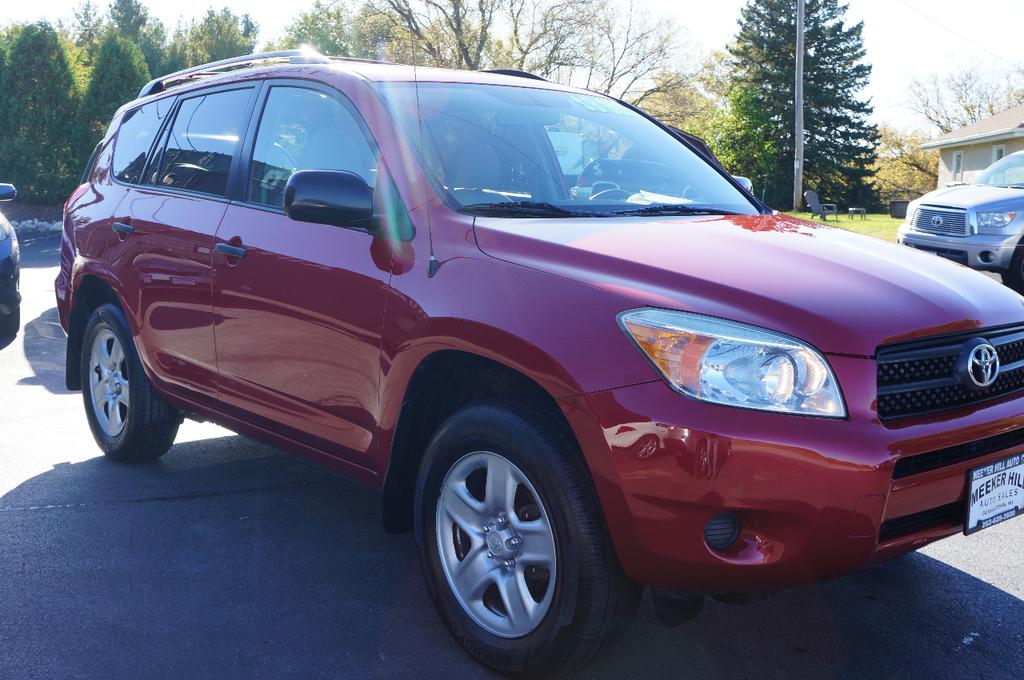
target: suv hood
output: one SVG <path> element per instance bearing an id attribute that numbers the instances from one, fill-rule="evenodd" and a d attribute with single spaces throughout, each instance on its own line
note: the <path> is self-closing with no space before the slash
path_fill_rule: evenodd
<path id="1" fill-rule="evenodd" d="M 922 205 L 933 205 L 956 208 L 973 209 L 985 208 L 996 209 L 1004 208 L 1008 210 L 1024 206 L 1024 189 L 1019 189 L 995 186 L 970 184 L 942 188 L 926 194 L 913 202 L 913 206 Z"/>
<path id="2" fill-rule="evenodd" d="M 826 353 L 873 356 L 877 347 L 892 341 L 1024 322 L 1024 298 L 986 276 L 932 255 L 872 238 L 779 215 L 713 217 L 545 219 L 476 218 L 475 231 L 480 249 L 490 256 L 573 279 L 625 296 L 640 306 L 648 305 L 707 314 L 776 330 L 807 341 Z"/>

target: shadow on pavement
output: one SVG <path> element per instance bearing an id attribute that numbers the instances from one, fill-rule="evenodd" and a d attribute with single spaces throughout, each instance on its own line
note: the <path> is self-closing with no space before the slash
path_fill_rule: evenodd
<path id="1" fill-rule="evenodd" d="M 411 536 L 386 536 L 380 528 L 380 501 L 376 492 L 314 468 L 241 436 L 177 444 L 160 462 L 137 466 L 118 465 L 100 458 L 59 466 L 24 482 L 0 499 L 0 677 L 488 677 L 487 673 L 466 658 L 444 630 L 424 591 Z M 615 652 L 580 677 L 711 678 L 1020 677 L 1024 632 L 1024 605 L 1019 599 L 939 561 L 918 554 L 832 583 L 781 594 L 748 608 L 710 604 L 699 618 L 671 631 L 654 623 L 648 603 Z"/>
<path id="2" fill-rule="evenodd" d="M 48 233 L 37 235 L 19 237 L 19 246 L 21 250 L 21 261 L 20 265 L 22 269 L 58 266 L 59 262 L 61 239 L 61 233 Z"/>
<path id="3" fill-rule="evenodd" d="M 32 375 L 21 378 L 17 381 L 17 385 L 41 385 L 53 393 L 69 393 L 65 386 L 65 355 L 67 338 L 59 324 L 57 309 L 55 307 L 47 310 L 36 318 L 24 324 L 21 334 L 23 340 L 24 352 L 32 370 Z"/>

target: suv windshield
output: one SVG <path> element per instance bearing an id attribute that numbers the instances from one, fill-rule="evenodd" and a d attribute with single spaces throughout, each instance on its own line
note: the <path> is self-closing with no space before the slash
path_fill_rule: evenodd
<path id="1" fill-rule="evenodd" d="M 418 94 L 415 83 L 388 83 L 381 86 L 386 103 L 403 132 L 420 153 L 437 188 L 464 212 L 515 217 L 639 214 L 758 214 L 756 207 L 720 173 L 662 128 L 614 100 L 594 95 L 524 87 L 459 83 L 420 83 Z"/>
<path id="2" fill-rule="evenodd" d="M 1024 154 L 1016 153 L 1002 159 L 989 167 L 977 179 L 974 184 L 1017 188 L 1024 188 Z"/>

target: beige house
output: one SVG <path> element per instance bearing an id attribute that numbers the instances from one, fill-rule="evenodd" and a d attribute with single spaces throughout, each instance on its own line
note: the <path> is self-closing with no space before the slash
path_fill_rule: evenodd
<path id="1" fill-rule="evenodd" d="M 970 182 L 987 167 L 1004 156 L 1014 152 L 1024 150 L 1024 105 L 1020 105 L 975 123 L 943 135 L 923 145 L 922 148 L 939 150 L 940 156 L 938 175 L 938 188 L 960 182 Z"/>

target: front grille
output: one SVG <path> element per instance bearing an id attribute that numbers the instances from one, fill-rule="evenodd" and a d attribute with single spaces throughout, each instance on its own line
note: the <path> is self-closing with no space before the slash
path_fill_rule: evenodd
<path id="1" fill-rule="evenodd" d="M 987 438 L 929 452 L 905 457 L 898 460 L 894 467 L 893 478 L 900 479 L 949 466 L 981 458 L 1000 451 L 1024 445 L 1024 427 Z"/>
<path id="2" fill-rule="evenodd" d="M 878 388 L 877 411 L 880 419 L 885 420 L 928 414 L 981 403 L 1024 391 L 1024 325 L 987 331 L 981 331 L 897 344 L 879 348 L 877 355 L 877 384 Z M 968 389 L 957 370 L 957 361 L 963 352 L 966 343 L 979 337 L 985 339 L 996 348 L 1001 367 L 999 376 L 994 384 L 984 389 Z"/>
<path id="3" fill-rule="evenodd" d="M 957 502 L 883 522 L 879 534 L 879 543 L 883 542 L 929 529 L 945 525 L 963 523 L 964 505 L 962 501 Z"/>
<path id="4" fill-rule="evenodd" d="M 922 206 L 917 209 L 914 216 L 913 226 L 919 231 L 930 233 L 952 236 L 963 237 L 969 235 L 969 228 L 966 211 L 962 209 L 944 208 Z"/>

